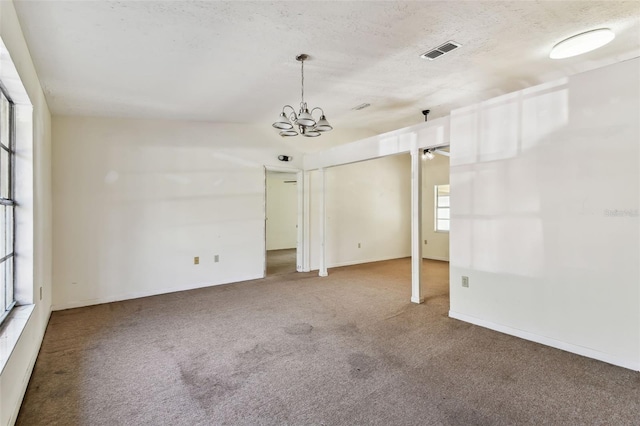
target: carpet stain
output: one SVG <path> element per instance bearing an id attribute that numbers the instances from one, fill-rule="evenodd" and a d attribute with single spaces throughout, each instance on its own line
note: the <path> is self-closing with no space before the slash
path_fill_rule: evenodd
<path id="1" fill-rule="evenodd" d="M 160 343 L 159 342 L 158 346 L 161 351 L 166 352 L 170 352 L 172 351 L 177 347 L 173 344 L 169 344 L 164 342 L 164 341 Z"/>
<path id="2" fill-rule="evenodd" d="M 501 381 L 511 383 L 516 383 L 517 381 L 514 375 L 515 374 L 513 374 L 509 372 L 502 372 L 499 375 L 499 379 L 500 377 Z"/>
<path id="3" fill-rule="evenodd" d="M 449 409 L 445 411 L 445 416 L 447 420 L 446 425 L 470 425 L 481 426 L 494 424 L 491 420 L 478 411 L 474 409 L 466 407 L 458 407 L 454 409 Z"/>
<path id="4" fill-rule="evenodd" d="M 292 335 L 306 335 L 311 333 L 313 329 L 313 325 L 306 323 L 298 323 L 284 328 L 285 333 Z"/>
<path id="5" fill-rule="evenodd" d="M 358 379 L 365 379 L 371 377 L 377 368 L 375 359 L 363 353 L 358 353 L 349 355 L 348 360 L 350 367 L 350 377 Z"/>
<path id="6" fill-rule="evenodd" d="M 239 353 L 238 356 L 241 360 L 248 361 L 259 361 L 263 359 L 268 357 L 274 353 L 267 349 L 261 344 L 255 344 L 253 348 L 247 351 Z"/>
<path id="7" fill-rule="evenodd" d="M 394 313 L 385 317 L 384 320 L 394 319 L 395 318 L 404 315 L 407 311 L 407 310 L 411 308 L 410 306 L 407 306 Z"/>
<path id="8" fill-rule="evenodd" d="M 49 397 L 52 399 L 62 399 L 66 397 L 70 392 L 70 388 L 55 388 L 50 392 Z"/>
<path id="9" fill-rule="evenodd" d="M 247 373 L 246 378 L 251 374 L 254 374 L 260 371 L 265 371 L 272 362 L 277 359 L 274 354 L 278 352 L 277 348 L 271 348 L 267 349 L 262 343 L 258 343 L 250 350 L 237 353 L 237 362 L 234 367 L 234 374 L 242 374 Z"/>
<path id="10" fill-rule="evenodd" d="M 353 322 L 348 322 L 337 327 L 337 330 L 340 332 L 352 335 L 355 334 L 359 334 L 360 330 L 357 325 Z"/>
<path id="11" fill-rule="evenodd" d="M 407 367 L 407 365 L 405 361 L 400 357 L 396 355 L 384 352 L 382 356 L 382 361 L 385 366 L 400 369 Z"/>
<path id="12" fill-rule="evenodd" d="M 186 386 L 191 397 L 199 403 L 203 408 L 207 408 L 215 401 L 228 396 L 232 394 L 242 386 L 241 383 L 230 381 L 223 377 L 216 375 L 211 375 L 203 374 L 200 370 L 190 367 L 180 366 L 180 377 L 184 385 Z"/>

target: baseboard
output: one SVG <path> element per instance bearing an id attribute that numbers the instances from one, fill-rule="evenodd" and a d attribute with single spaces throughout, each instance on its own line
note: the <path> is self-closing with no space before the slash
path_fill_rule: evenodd
<path id="1" fill-rule="evenodd" d="M 203 288 L 230 284 L 239 282 L 265 278 L 261 275 L 257 275 L 253 277 L 244 278 L 228 282 L 214 283 L 202 283 L 186 286 L 140 292 L 130 293 L 113 296 L 83 300 L 53 305 L 51 310 L 56 311 L 96 305 L 140 298 L 160 295 Z"/>
<path id="2" fill-rule="evenodd" d="M 449 262 L 449 257 L 428 256 L 427 256 L 423 256 L 423 259 L 426 259 L 440 261 Z"/>
<path id="3" fill-rule="evenodd" d="M 408 255 L 393 257 L 375 258 L 359 260 L 348 261 L 344 262 L 340 262 L 328 265 L 328 268 L 334 268 L 339 267 L 356 265 L 360 264 L 376 262 L 407 258 L 412 256 L 410 254 Z M 449 258 L 429 257 L 423 257 L 423 259 L 435 260 L 449 262 Z M 303 272 L 317 271 L 319 268 L 313 268 Z"/>
<path id="4" fill-rule="evenodd" d="M 538 343 L 583 356 L 601 361 L 635 371 L 640 371 L 640 362 L 624 359 L 592 349 L 568 343 L 554 339 L 495 323 L 464 314 L 449 310 L 449 317 L 473 324 L 496 331 Z"/>
<path id="5" fill-rule="evenodd" d="M 23 377 L 23 381 L 21 385 L 19 401 L 14 410 L 9 420 L 9 425 L 13 425 L 17 420 L 22 403 L 27 390 L 28 385 L 40 351 L 44 337 L 52 312 L 52 307 L 49 306 L 47 318 L 38 334 L 38 347 L 31 358 L 27 366 L 27 369 Z"/>
<path id="6" fill-rule="evenodd" d="M 409 255 L 405 256 L 391 257 L 376 258 L 357 260 L 344 262 L 340 262 L 328 265 L 328 268 L 333 268 L 346 266 L 350 266 L 360 264 L 376 262 L 405 258 L 411 256 Z"/>

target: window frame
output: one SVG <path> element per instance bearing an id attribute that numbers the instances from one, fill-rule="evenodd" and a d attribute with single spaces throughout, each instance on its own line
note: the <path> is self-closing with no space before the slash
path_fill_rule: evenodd
<path id="1" fill-rule="evenodd" d="M 6 247 L 7 237 L 8 233 L 4 232 L 4 241 L 0 241 L 0 244 L 5 244 L 7 253 L 0 260 L 0 265 L 5 266 L 11 258 L 11 282 L 6 282 L 7 272 L 3 267 L 2 270 L 5 275 L 2 281 L 2 287 L 0 290 L 4 292 L 4 305 L 0 311 L 0 326 L 9 315 L 11 311 L 16 305 L 15 293 L 16 289 L 15 270 L 15 258 L 16 226 L 15 213 L 16 209 L 15 192 L 15 104 L 8 94 L 6 89 L 0 81 L 0 157 L 2 150 L 6 151 L 9 157 L 7 163 L 9 171 L 7 178 L 8 179 L 7 190 L 7 198 L 3 198 L 0 193 L 0 205 L 8 207 L 13 211 L 11 213 L 12 221 L 10 230 L 11 234 L 11 247 Z M 9 130 L 7 134 L 8 140 L 8 146 L 2 138 L 3 131 L 1 127 L 2 121 L 2 112 L 1 108 L 2 96 L 7 100 L 8 108 L 8 124 Z M 9 286 L 11 287 L 11 301 L 6 300 Z M 4 172 L 0 168 L 0 189 L 3 184 L 1 180 Z M 6 228 L 6 212 L 4 225 Z"/>
<path id="2" fill-rule="evenodd" d="M 441 233 L 450 233 L 450 194 L 449 190 L 450 188 L 450 184 L 446 184 L 434 185 L 434 232 Z M 446 206 L 440 205 L 440 197 L 445 195 L 439 195 L 439 188 L 447 186 L 447 196 L 448 202 Z M 442 209 L 446 209 L 449 213 L 449 217 L 445 218 L 440 218 L 439 211 Z M 449 225 L 447 229 L 441 229 L 439 226 L 439 221 L 446 221 Z"/>

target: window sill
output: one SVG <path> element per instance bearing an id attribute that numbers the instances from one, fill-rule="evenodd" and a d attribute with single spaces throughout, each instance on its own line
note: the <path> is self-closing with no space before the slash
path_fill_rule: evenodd
<path id="1" fill-rule="evenodd" d="M 3 370 L 11 355 L 35 307 L 34 303 L 29 305 L 23 305 L 14 307 L 7 318 L 4 321 L 0 330 L 0 374 L 2 374 Z"/>

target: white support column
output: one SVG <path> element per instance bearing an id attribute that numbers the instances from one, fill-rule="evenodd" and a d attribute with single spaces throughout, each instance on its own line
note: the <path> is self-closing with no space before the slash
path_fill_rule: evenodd
<path id="1" fill-rule="evenodd" d="M 320 251 L 320 255 L 319 276 L 324 277 L 328 276 L 326 257 L 326 196 L 325 192 L 326 188 L 325 181 L 325 169 L 321 167 L 318 171 L 319 175 L 320 203 L 320 240 L 321 244 Z"/>
<path id="2" fill-rule="evenodd" d="M 420 304 L 424 302 L 424 297 L 421 282 L 422 258 L 422 161 L 422 149 L 415 147 L 411 151 L 411 201 L 412 205 L 411 210 L 411 249 L 412 257 L 411 261 L 412 267 L 412 291 L 411 302 Z"/>
<path id="3" fill-rule="evenodd" d="M 304 272 L 304 259 L 306 250 L 304 246 L 305 214 L 306 210 L 304 206 L 304 201 L 305 173 L 299 170 L 296 174 L 297 186 L 296 184 L 297 195 L 297 199 L 296 242 L 296 268 L 297 272 Z"/>
<path id="4" fill-rule="evenodd" d="M 303 174 L 303 226 L 303 249 L 302 272 L 310 272 L 310 211 L 309 213 L 310 205 L 310 172 L 306 171 Z"/>

